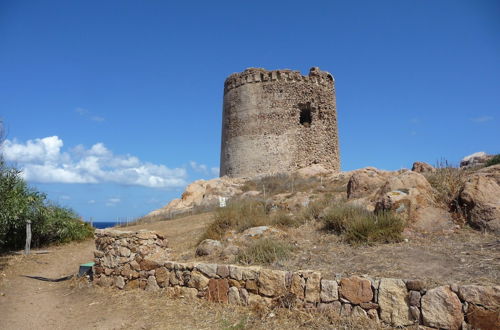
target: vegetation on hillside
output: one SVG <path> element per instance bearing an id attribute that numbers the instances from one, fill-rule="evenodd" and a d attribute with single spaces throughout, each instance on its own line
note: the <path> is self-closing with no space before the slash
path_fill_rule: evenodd
<path id="1" fill-rule="evenodd" d="M 353 244 L 366 244 L 399 242 L 403 239 L 402 234 L 404 227 L 404 222 L 401 218 L 394 214 L 389 212 L 380 212 L 376 213 L 370 212 L 363 208 L 344 204 L 336 204 L 326 209 L 321 217 L 325 229 L 336 233 L 342 235 L 346 242 Z"/>
<path id="2" fill-rule="evenodd" d="M 31 219 L 32 239 L 31 247 L 36 247 L 51 243 L 58 243 L 84 239 L 93 236 L 93 229 L 89 224 L 82 221 L 75 212 L 69 209 L 52 204 L 46 197 L 46 195 L 30 187 L 22 178 L 18 169 L 8 166 L 0 155 L 0 250 L 17 249 L 24 247 L 26 236 L 26 222 Z"/>
<path id="3" fill-rule="evenodd" d="M 489 160 L 485 163 L 485 165 L 486 167 L 495 165 L 500 164 L 500 154 L 496 154 Z"/>

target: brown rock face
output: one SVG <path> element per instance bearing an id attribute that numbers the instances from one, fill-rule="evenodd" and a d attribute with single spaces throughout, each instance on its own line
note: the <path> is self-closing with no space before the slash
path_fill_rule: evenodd
<path id="1" fill-rule="evenodd" d="M 214 302 L 227 303 L 228 301 L 228 297 L 229 285 L 227 279 L 210 279 L 208 285 L 208 289 L 207 296 L 208 300 Z"/>
<path id="2" fill-rule="evenodd" d="M 500 329 L 500 309 L 498 308 L 495 310 L 489 310 L 482 307 L 471 304 L 468 308 L 467 313 L 467 318 L 468 322 L 472 327 L 473 329 L 490 330 L 495 330 Z"/>
<path id="3" fill-rule="evenodd" d="M 435 203 L 433 190 L 429 183 L 423 175 L 415 172 L 408 171 L 395 176 L 390 177 L 376 193 L 374 198 L 375 206 L 375 211 L 393 211 L 406 219 L 409 226 L 417 230 L 429 232 L 440 231 L 446 229 L 451 229 L 453 225 L 452 219 L 447 211 L 440 208 Z"/>
<path id="4" fill-rule="evenodd" d="M 494 165 L 481 170 L 471 175 L 465 184 L 459 195 L 459 202 L 470 225 L 477 228 L 500 234 L 500 165 Z"/>
<path id="5" fill-rule="evenodd" d="M 422 313 L 424 324 L 429 327 L 448 329 L 460 329 L 461 326 L 464 319 L 462 312 L 462 306 L 460 301 L 456 294 L 451 291 L 448 286 L 442 286 L 430 290 L 423 296 L 421 301 L 422 307 Z"/>
<path id="6" fill-rule="evenodd" d="M 434 172 L 436 169 L 431 165 L 427 163 L 423 162 L 414 162 L 412 167 L 412 171 L 414 172 L 421 173 Z"/>
<path id="7" fill-rule="evenodd" d="M 214 255 L 219 254 L 222 250 L 222 245 L 220 241 L 216 240 L 208 239 L 204 239 L 198 246 L 195 252 L 197 256 Z"/>
<path id="8" fill-rule="evenodd" d="M 353 304 L 357 304 L 369 302 L 373 299 L 373 292 L 371 288 L 371 283 L 368 279 L 364 279 L 356 276 L 353 276 L 349 278 L 345 278 L 340 281 L 340 293 L 342 297 L 348 300 Z"/>
<path id="9" fill-rule="evenodd" d="M 368 167 L 363 169 L 357 170 L 351 177 L 348 182 L 347 187 L 347 195 L 348 199 L 365 197 L 367 196 L 378 188 L 383 185 L 386 180 L 387 176 L 389 172 L 382 171 L 372 167 Z"/>

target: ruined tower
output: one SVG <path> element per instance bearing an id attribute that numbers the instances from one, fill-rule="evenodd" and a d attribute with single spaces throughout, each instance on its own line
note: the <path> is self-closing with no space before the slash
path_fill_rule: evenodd
<path id="1" fill-rule="evenodd" d="M 220 174 L 232 177 L 250 177 L 255 175 L 288 172 L 314 164 L 320 164 L 329 170 L 340 171 L 340 166 L 334 81 L 331 74 L 313 67 L 307 76 L 303 76 L 299 71 L 285 70 L 268 71 L 260 68 L 249 68 L 242 72 L 230 75 L 226 80 L 224 86 Z"/>

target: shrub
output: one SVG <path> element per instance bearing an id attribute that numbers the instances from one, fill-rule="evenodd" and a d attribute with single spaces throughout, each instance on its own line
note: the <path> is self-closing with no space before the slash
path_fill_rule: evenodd
<path id="1" fill-rule="evenodd" d="M 251 200 L 231 201 L 225 208 L 217 208 L 214 214 L 212 223 L 207 227 L 206 231 L 200 240 L 201 241 L 205 239 L 213 239 L 218 240 L 222 239 L 225 233 L 230 230 L 235 230 L 240 232 L 252 227 L 270 224 L 270 220 L 267 213 L 267 208 L 265 202 Z"/>
<path id="2" fill-rule="evenodd" d="M 272 224 L 275 225 L 283 227 L 297 227 L 299 226 L 304 222 L 300 220 L 302 219 L 294 216 L 282 210 L 277 210 L 270 215 L 271 219 L 270 218 Z"/>
<path id="3" fill-rule="evenodd" d="M 402 232 L 404 228 L 404 221 L 394 214 L 387 212 L 373 213 L 361 208 L 340 203 L 325 210 L 321 217 L 325 230 L 332 231 L 342 235 L 346 242 L 353 244 L 364 244 L 383 243 L 398 242 L 402 240 Z"/>
<path id="4" fill-rule="evenodd" d="M 404 223 L 402 219 L 391 213 L 387 212 L 381 212 L 381 213 L 366 215 L 361 215 L 348 224 L 345 233 L 345 239 L 348 243 L 355 244 L 362 244 L 385 243 L 400 242 L 402 239 L 402 232 L 404 228 Z"/>
<path id="5" fill-rule="evenodd" d="M 94 235 L 92 227 L 80 220 L 76 214 L 71 210 L 50 204 L 47 200 L 45 195 L 29 187 L 20 176 L 20 172 L 16 169 L 5 165 L 0 156 L 0 249 L 18 249 L 24 246 L 26 235 L 26 224 L 29 219 L 32 223 L 32 246 L 36 247 L 51 243 L 67 242 L 73 240 L 80 240 Z"/>
<path id="6" fill-rule="evenodd" d="M 500 154 L 496 154 L 498 155 L 493 156 L 493 158 L 492 158 L 485 163 L 485 165 L 486 167 L 495 165 L 500 164 Z"/>
<path id="7" fill-rule="evenodd" d="M 457 197 L 466 180 L 466 177 L 469 172 L 468 170 L 454 167 L 446 161 L 440 161 L 436 167 L 436 171 L 426 173 L 425 176 L 429 183 L 434 188 L 437 202 L 451 209 L 456 209 L 458 206 Z"/>
<path id="8" fill-rule="evenodd" d="M 301 216 L 304 220 L 304 221 L 309 220 L 315 220 L 319 219 L 320 216 L 324 209 L 330 205 L 331 204 L 331 200 L 327 195 L 326 197 L 320 198 L 309 202 L 309 203 L 306 207 L 302 209 L 300 217 Z"/>
<path id="9" fill-rule="evenodd" d="M 286 260 L 290 255 L 292 251 L 292 246 L 287 243 L 271 239 L 258 239 L 245 249 L 239 252 L 236 257 L 236 261 L 240 263 L 248 265 L 251 264 L 271 264 L 275 262 L 282 261 Z"/>

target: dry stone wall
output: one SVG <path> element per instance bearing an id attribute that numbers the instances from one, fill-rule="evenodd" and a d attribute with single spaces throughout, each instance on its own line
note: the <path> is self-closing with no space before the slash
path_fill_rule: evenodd
<path id="1" fill-rule="evenodd" d="M 126 232 L 110 230 L 96 230 L 95 272 L 94 281 L 99 285 L 126 289 L 139 288 L 149 291 L 164 290 L 168 293 L 217 302 L 244 305 L 262 304 L 277 307 L 314 309 L 336 313 L 341 316 L 347 316 L 368 318 L 399 327 L 421 324 L 432 328 L 451 329 L 498 329 L 500 325 L 500 286 L 454 285 L 426 288 L 422 281 L 385 278 L 378 279 L 362 276 L 353 276 L 346 278 L 325 279 L 320 273 L 312 270 L 288 271 L 274 270 L 257 267 L 244 267 L 233 265 L 197 263 L 181 263 L 168 260 L 167 240 L 153 232 Z"/>
<path id="2" fill-rule="evenodd" d="M 250 68 L 241 73 L 232 74 L 225 80 L 221 148 L 220 175 L 234 177 L 250 177 L 263 174 L 270 174 L 291 171 L 320 163 L 326 170 L 340 171 L 340 166 L 334 81 L 332 74 L 312 67 L 308 76 L 303 76 L 299 71 L 283 70 L 268 71 L 258 68 Z"/>

